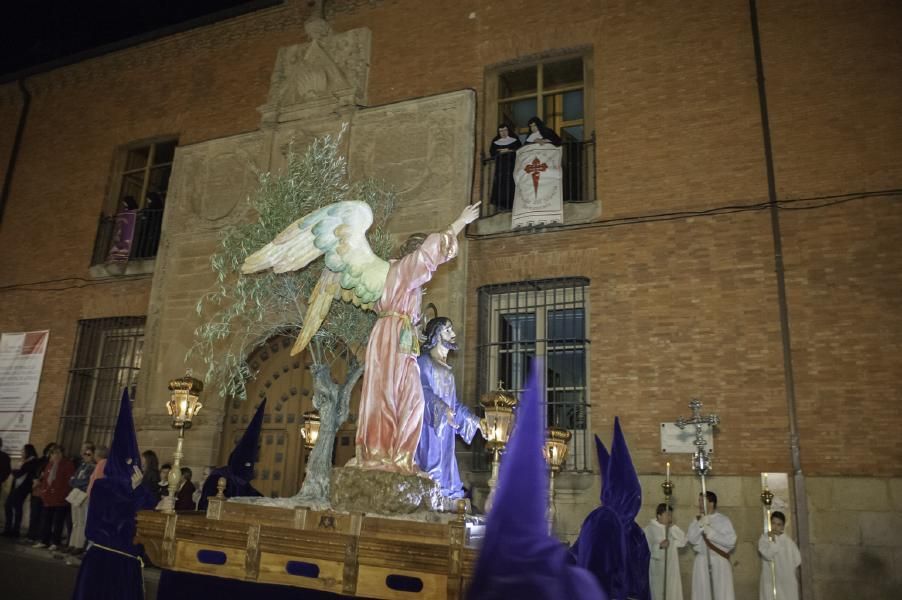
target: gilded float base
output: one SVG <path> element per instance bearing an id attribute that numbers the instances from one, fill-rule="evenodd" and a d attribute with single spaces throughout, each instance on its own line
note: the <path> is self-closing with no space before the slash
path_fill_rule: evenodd
<path id="1" fill-rule="evenodd" d="M 356 469 L 348 469 L 359 472 L 338 474 L 370 487 L 367 511 L 316 510 L 304 507 L 270 506 L 211 498 L 207 514 L 142 511 L 138 515 L 137 542 L 141 543 L 154 564 L 166 569 L 271 584 L 288 585 L 368 598 L 450 600 L 462 599 L 475 563 L 477 550 L 467 546 L 468 531 L 480 530 L 479 519 L 451 513 L 434 513 L 426 520 L 421 511 L 402 516 L 373 515 L 373 507 L 381 505 L 380 490 L 385 481 L 369 480 Z M 412 481 L 403 495 L 410 497 L 409 507 L 419 506 L 431 496 L 427 487 Z M 347 502 L 356 506 L 363 502 L 364 494 L 347 493 Z"/>

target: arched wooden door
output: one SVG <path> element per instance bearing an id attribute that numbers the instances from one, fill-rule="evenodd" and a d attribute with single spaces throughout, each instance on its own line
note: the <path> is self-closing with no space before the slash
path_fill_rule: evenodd
<path id="1" fill-rule="evenodd" d="M 313 391 L 312 378 L 308 368 L 311 360 L 307 352 L 294 357 L 288 355 L 294 339 L 280 336 L 270 340 L 251 355 L 249 362 L 253 370 L 258 372 L 257 378 L 247 383 L 247 401 L 233 400 L 229 404 L 223 432 L 219 464 L 226 464 L 230 453 L 245 431 L 257 408 L 264 397 L 267 401 L 259 443 L 259 451 L 253 486 L 266 497 L 288 497 L 297 493 L 303 480 L 308 451 L 304 447 L 300 432 L 303 426 L 303 412 L 313 410 L 312 397 Z M 352 399 L 352 416 L 342 427 L 337 435 L 332 464 L 343 465 L 354 456 L 354 446 L 357 400 L 359 393 L 359 384 Z M 345 368 L 343 364 L 332 369 L 335 381 L 343 381 Z"/>

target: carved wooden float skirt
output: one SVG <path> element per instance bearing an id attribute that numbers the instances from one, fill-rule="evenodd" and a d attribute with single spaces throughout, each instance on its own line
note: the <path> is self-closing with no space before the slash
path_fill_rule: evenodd
<path id="1" fill-rule="evenodd" d="M 466 547 L 467 525 L 461 515 L 445 522 L 426 522 L 388 518 L 364 514 L 266 506 L 229 502 L 211 498 L 207 514 L 188 512 L 172 514 L 150 511 L 139 511 L 136 541 L 142 544 L 152 562 L 163 569 L 326 591 L 344 595 L 393 600 L 414 599 L 462 599 L 476 561 L 476 549 Z"/>

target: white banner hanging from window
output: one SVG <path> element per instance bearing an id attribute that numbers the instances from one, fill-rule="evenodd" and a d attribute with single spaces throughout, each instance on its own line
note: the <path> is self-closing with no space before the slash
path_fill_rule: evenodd
<path id="1" fill-rule="evenodd" d="M 516 165 L 514 170 L 515 190 L 512 214 L 511 229 L 563 222 L 561 148 L 546 144 L 530 144 L 517 151 Z"/>
<path id="2" fill-rule="evenodd" d="M 0 334 L 0 437 L 3 441 L 3 450 L 14 457 L 20 457 L 23 447 L 30 439 L 32 420 L 45 355 L 49 338 L 49 330 L 29 332 Z"/>

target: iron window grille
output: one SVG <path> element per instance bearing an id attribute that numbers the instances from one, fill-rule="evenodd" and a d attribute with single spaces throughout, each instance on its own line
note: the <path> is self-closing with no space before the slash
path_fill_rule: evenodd
<path id="1" fill-rule="evenodd" d="M 109 446 L 118 415 L 119 401 L 124 388 L 128 388 L 133 399 L 142 362 L 143 353 L 145 317 L 136 317 L 120 317 L 84 320 L 79 321 L 75 349 L 69 374 L 64 408 L 60 426 L 59 440 L 66 452 L 75 452 L 87 439 L 99 445 Z"/>
<path id="2" fill-rule="evenodd" d="M 589 439 L 590 419 L 587 384 L 587 372 L 589 341 L 587 337 L 587 291 L 589 280 L 581 276 L 489 285 L 478 289 L 477 398 L 503 384 L 504 388 L 519 395 L 526 384 L 528 372 L 537 357 L 544 361 L 544 369 L 539 374 L 539 384 L 542 390 L 545 425 L 565 428 L 573 433 L 565 469 L 575 471 L 591 470 Z M 484 454 L 474 447 L 474 469 L 487 468 Z"/>

